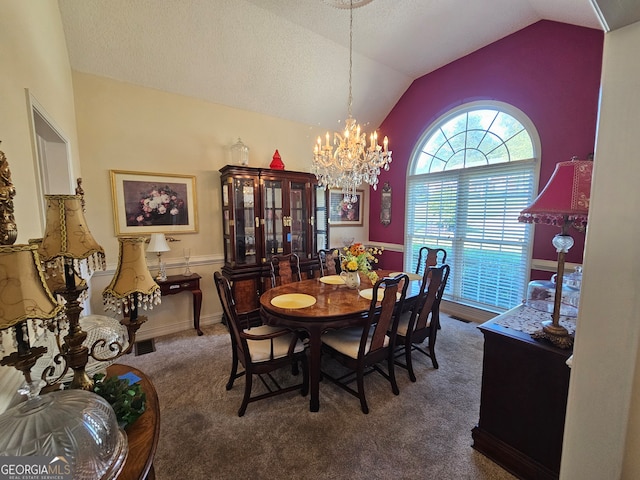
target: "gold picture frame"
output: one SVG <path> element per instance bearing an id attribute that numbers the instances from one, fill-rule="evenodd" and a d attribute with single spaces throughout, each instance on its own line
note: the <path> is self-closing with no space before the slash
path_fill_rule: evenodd
<path id="1" fill-rule="evenodd" d="M 357 201 L 351 204 L 350 208 L 344 201 L 344 193 L 340 190 L 332 190 L 329 190 L 329 224 L 332 226 L 362 226 L 363 222 L 364 208 L 363 206 L 364 190 L 356 190 Z"/>
<path id="2" fill-rule="evenodd" d="M 189 175 L 153 173 L 117 170 L 110 170 L 114 223 L 116 236 L 136 234 L 167 233 L 177 234 L 182 233 L 198 233 L 197 201 L 196 190 L 196 177 Z"/>

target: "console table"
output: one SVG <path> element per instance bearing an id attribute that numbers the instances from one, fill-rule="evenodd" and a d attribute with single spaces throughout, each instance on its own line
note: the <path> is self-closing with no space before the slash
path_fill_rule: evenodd
<path id="1" fill-rule="evenodd" d="M 204 335 L 200 328 L 200 317 L 202 302 L 202 292 L 200 288 L 200 282 L 201 276 L 195 273 L 189 276 L 179 275 L 174 275 L 168 276 L 166 280 L 156 280 L 161 290 L 163 296 L 176 294 L 184 291 L 188 291 L 192 293 L 193 297 L 193 312 L 194 328 L 199 336 Z"/>
<path id="2" fill-rule="evenodd" d="M 566 362 L 572 351 L 556 348 L 550 342 L 534 340 L 527 331 L 526 323 L 521 319 L 541 315 L 547 320 L 550 314 L 543 314 L 528 307 L 521 305 L 479 326 L 484 336 L 484 350 L 480 415 L 478 424 L 472 431 L 473 447 L 518 477 L 524 479 L 557 479 L 559 475 L 570 370 Z M 513 317 L 514 325 L 510 327 L 509 317 Z M 565 319 L 569 324 L 573 319 Z"/>
<path id="3" fill-rule="evenodd" d="M 136 368 L 119 364 L 114 364 L 107 368 L 107 376 L 119 376 L 131 372 L 140 378 L 139 382 L 146 397 L 145 411 L 135 422 L 126 429 L 129 452 L 122 470 L 118 476 L 117 480 L 155 480 L 155 472 L 153 466 L 153 460 L 157 446 L 160 429 L 160 412 L 157 394 L 153 385 L 146 375 Z"/>

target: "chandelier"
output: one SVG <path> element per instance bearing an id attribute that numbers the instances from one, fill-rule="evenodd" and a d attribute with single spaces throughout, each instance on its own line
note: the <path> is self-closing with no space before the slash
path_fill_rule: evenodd
<path id="1" fill-rule="evenodd" d="M 318 184 L 325 188 L 340 188 L 344 195 L 345 203 L 350 207 L 357 201 L 356 188 L 365 182 L 377 190 L 378 178 L 381 168 L 387 171 L 392 160 L 392 152 L 388 150 L 388 140 L 385 135 L 382 147 L 378 143 L 378 138 L 376 130 L 369 137 L 369 145 L 367 145 L 367 134 L 363 132 L 352 115 L 352 68 L 353 46 L 353 0 L 350 0 L 350 36 L 348 116 L 345 123 L 345 130 L 341 133 L 335 131 L 332 145 L 330 141 L 330 136 L 327 131 L 324 146 L 319 136 L 314 151 L 312 170 L 318 180 Z"/>

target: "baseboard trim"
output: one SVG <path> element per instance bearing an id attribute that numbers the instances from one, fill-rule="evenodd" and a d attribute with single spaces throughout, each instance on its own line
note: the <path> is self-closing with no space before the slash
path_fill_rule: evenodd
<path id="1" fill-rule="evenodd" d="M 192 330 L 195 336 L 197 333 L 193 327 L 193 319 L 185 319 L 171 324 L 157 327 L 151 327 L 143 331 L 136 337 L 136 341 L 141 341 L 185 331 L 186 330 Z M 211 325 L 222 322 L 222 312 L 220 312 L 215 314 L 206 316 L 201 316 L 200 323 L 200 327 Z M 150 325 L 148 321 L 146 325 Z"/>
<path id="2" fill-rule="evenodd" d="M 462 304 L 445 300 L 443 298 L 440 308 L 442 312 L 453 317 L 456 317 L 468 321 L 481 324 L 499 315 L 497 312 L 493 312 Z"/>

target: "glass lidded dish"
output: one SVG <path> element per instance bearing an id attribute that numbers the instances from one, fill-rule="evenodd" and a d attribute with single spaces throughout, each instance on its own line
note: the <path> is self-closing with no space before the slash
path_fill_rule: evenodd
<path id="1" fill-rule="evenodd" d="M 535 280 L 529 282 L 525 304 L 530 307 L 544 312 L 553 313 L 555 298 L 555 290 L 556 284 L 550 280 Z M 578 313 L 578 306 L 580 294 L 580 290 L 565 284 L 562 290 L 562 295 L 560 307 L 560 315 L 567 317 L 576 317 Z"/>
<path id="2" fill-rule="evenodd" d="M 37 456 L 64 457 L 64 461 L 70 465 L 74 480 L 115 479 L 123 468 L 128 452 L 128 444 L 125 432 L 119 427 L 115 412 L 109 403 L 97 394 L 86 390 L 61 390 L 41 395 L 36 395 L 0 414 L 0 456 Z"/>

